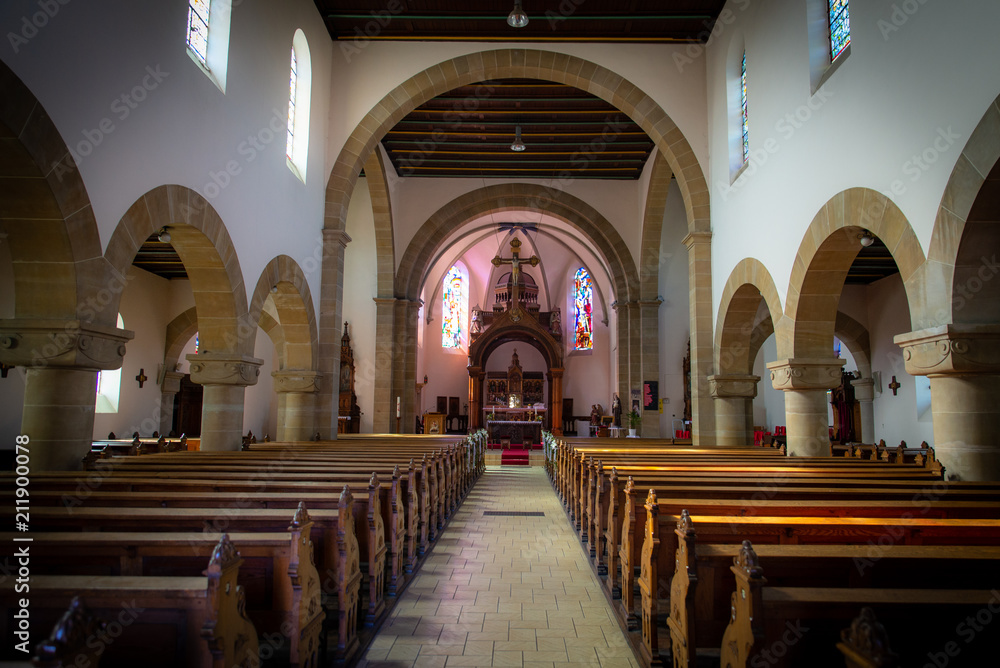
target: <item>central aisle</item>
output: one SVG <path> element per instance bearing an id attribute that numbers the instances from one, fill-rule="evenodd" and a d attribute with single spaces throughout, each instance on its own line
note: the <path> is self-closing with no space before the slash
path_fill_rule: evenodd
<path id="1" fill-rule="evenodd" d="M 373 641 L 360 666 L 522 666 L 532 668 L 591 665 L 622 667 L 637 666 L 630 649 L 542 467 L 488 467 L 435 545 L 420 572 L 396 606 L 393 615 Z M 541 512 L 544 516 L 483 516 L 486 511 Z"/>

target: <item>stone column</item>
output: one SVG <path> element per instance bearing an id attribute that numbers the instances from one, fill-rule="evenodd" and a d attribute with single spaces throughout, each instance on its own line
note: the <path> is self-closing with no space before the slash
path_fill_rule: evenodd
<path id="1" fill-rule="evenodd" d="M 638 302 L 638 309 L 640 313 L 641 345 L 641 375 L 640 382 L 659 379 L 659 329 L 658 312 L 663 300 L 658 299 Z M 661 434 L 661 416 L 659 412 L 659 406 L 655 406 L 650 410 L 642 411 L 641 435 L 648 438 L 658 438 Z M 660 388 L 660 397 L 664 388 Z"/>
<path id="2" fill-rule="evenodd" d="M 774 389 L 785 391 L 786 421 L 788 454 L 796 456 L 827 456 L 831 454 L 829 435 L 829 411 L 826 391 L 839 386 L 842 381 L 841 371 L 844 361 L 838 358 L 796 358 L 775 361 L 767 364 Z"/>
<path id="3" fill-rule="evenodd" d="M 552 423 L 551 432 L 555 437 L 560 438 L 563 436 L 562 425 L 562 400 L 563 396 L 562 381 L 564 370 L 563 368 L 554 368 L 549 370 L 548 375 L 551 380 L 550 409 Z"/>
<path id="4" fill-rule="evenodd" d="M 133 337 L 133 332 L 74 320 L 10 319 L 0 321 L 0 360 L 7 365 L 26 367 L 25 391 L 20 434 L 28 437 L 31 471 L 80 470 L 82 459 L 90 450 L 93 437 L 97 371 L 120 368 L 126 350 L 125 343 Z"/>
<path id="5" fill-rule="evenodd" d="M 875 443 L 875 438 L 873 400 L 874 398 L 874 380 L 871 378 L 860 378 L 850 381 L 854 389 L 855 399 L 859 402 L 861 419 L 860 432 L 857 436 L 859 441 L 863 443 Z"/>
<path id="6" fill-rule="evenodd" d="M 712 368 L 714 344 L 712 331 L 714 317 L 712 309 L 711 244 L 712 232 L 691 232 L 682 240 L 688 250 L 689 272 L 689 295 L 691 350 L 692 438 L 694 446 L 710 446 L 715 444 L 715 413 L 708 380 Z"/>
<path id="7" fill-rule="evenodd" d="M 322 229 L 323 242 L 322 269 L 320 291 L 320 311 L 318 317 L 319 333 L 319 371 L 329 379 L 323 386 L 317 399 L 317 418 L 315 428 L 325 440 L 336 438 L 336 408 L 338 404 L 341 338 L 343 333 L 342 315 L 345 249 L 351 238 L 345 231 L 336 229 Z"/>
<path id="8" fill-rule="evenodd" d="M 175 395 L 179 392 L 180 382 L 184 375 L 183 373 L 172 371 L 166 371 L 161 384 L 160 417 L 159 428 L 160 434 L 165 436 L 169 434 L 173 425 L 173 416 Z"/>
<path id="9" fill-rule="evenodd" d="M 945 466 L 948 479 L 980 481 L 1000 481 L 1000 325 L 949 324 L 896 336 L 894 342 L 902 348 L 906 371 L 912 375 L 926 375 L 930 379 L 935 450 L 938 458 Z"/>
<path id="10" fill-rule="evenodd" d="M 275 390 L 278 395 L 277 430 L 276 439 L 280 441 L 306 441 L 311 439 L 315 432 L 316 418 L 315 398 L 320 389 L 322 376 L 319 372 L 306 370 L 283 370 L 272 372 Z"/>
<path id="11" fill-rule="evenodd" d="M 630 396 L 630 379 L 629 346 L 631 338 L 629 332 L 630 316 L 630 302 L 615 302 L 611 306 L 616 313 L 617 325 L 617 356 L 618 376 L 617 381 L 618 393 L 623 405 L 631 407 Z"/>
<path id="12" fill-rule="evenodd" d="M 203 386 L 203 399 L 200 449 L 206 451 L 241 450 L 245 387 L 256 383 L 262 360 L 233 353 L 206 353 L 186 355 L 190 363 L 191 380 Z"/>
<path id="13" fill-rule="evenodd" d="M 395 355 L 394 337 L 395 339 L 395 298 L 374 298 L 376 305 L 375 366 L 373 413 L 373 432 L 378 433 L 392 433 L 395 428 L 395 396 L 393 392 L 393 370 Z"/>
<path id="14" fill-rule="evenodd" d="M 757 385 L 760 380 L 760 376 L 750 375 L 730 374 L 709 376 L 708 380 L 716 414 L 716 441 L 719 446 L 746 447 L 753 444 L 752 423 L 747 422 L 748 414 L 752 414 L 752 402 L 757 393 Z"/>
<path id="15" fill-rule="evenodd" d="M 415 417 L 422 408 L 416 405 L 417 331 L 419 308 L 423 305 L 420 300 L 406 302 L 404 330 L 407 334 L 403 351 L 404 360 L 403 373 L 402 416 L 402 433 L 415 433 Z"/>

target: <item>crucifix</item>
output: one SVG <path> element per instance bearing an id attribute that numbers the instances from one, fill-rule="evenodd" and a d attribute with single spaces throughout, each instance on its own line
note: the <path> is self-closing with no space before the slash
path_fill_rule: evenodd
<path id="1" fill-rule="evenodd" d="M 138 382 L 141 389 L 145 381 L 149 379 L 144 375 L 144 369 L 140 368 L 140 373 L 135 378 Z"/>
<path id="2" fill-rule="evenodd" d="M 897 392 L 901 385 L 897 380 L 895 376 L 892 376 L 892 382 L 888 386 L 892 391 L 894 396 L 897 396 Z"/>
<path id="3" fill-rule="evenodd" d="M 521 241 L 515 236 L 511 241 L 511 258 L 501 258 L 499 254 L 491 260 L 494 266 L 499 267 L 504 264 L 510 264 L 512 268 L 512 285 L 509 308 L 512 320 L 516 322 L 520 319 L 519 298 L 519 288 L 518 283 L 520 271 L 520 265 L 524 263 L 534 267 L 539 264 L 539 258 L 533 255 L 528 259 L 520 259 L 520 253 Z"/>

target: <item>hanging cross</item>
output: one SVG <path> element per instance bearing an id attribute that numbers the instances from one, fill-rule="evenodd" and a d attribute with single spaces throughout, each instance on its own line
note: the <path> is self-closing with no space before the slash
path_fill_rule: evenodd
<path id="1" fill-rule="evenodd" d="M 902 385 L 897 381 L 895 376 L 892 376 L 892 382 L 888 386 L 892 391 L 894 396 L 897 396 L 897 391 Z"/>
<path id="2" fill-rule="evenodd" d="M 492 259 L 492 265 L 499 267 L 504 264 L 510 264 L 512 267 L 512 287 L 509 308 L 513 316 L 519 315 L 519 289 L 518 285 L 520 269 L 520 264 L 525 263 L 533 267 L 537 266 L 539 262 L 539 258 L 533 255 L 530 259 L 520 259 L 520 254 L 521 241 L 515 236 L 511 241 L 511 247 L 512 257 L 508 259 L 502 258 L 498 255 Z"/>
<path id="3" fill-rule="evenodd" d="M 145 381 L 149 378 L 145 376 L 143 367 L 140 370 L 140 374 L 135 377 L 139 384 L 139 387 L 142 388 Z"/>

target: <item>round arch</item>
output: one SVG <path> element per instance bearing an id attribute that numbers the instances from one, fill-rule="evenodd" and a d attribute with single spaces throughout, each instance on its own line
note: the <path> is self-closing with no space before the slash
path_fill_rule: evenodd
<path id="1" fill-rule="evenodd" d="M 754 258 L 743 258 L 732 271 L 723 290 L 716 327 L 715 366 L 719 374 L 751 374 L 757 350 L 773 329 L 779 332 L 784 328 L 781 301 L 772 278 L 763 263 Z M 762 298 L 770 315 L 772 326 L 760 328 L 757 315 Z M 757 340 L 762 334 L 765 339 Z"/>
<path id="2" fill-rule="evenodd" d="M 617 299 L 622 301 L 637 298 L 638 276 L 631 254 L 615 228 L 597 211 L 581 200 L 563 191 L 532 184 L 508 184 L 500 186 L 487 186 L 465 194 L 444 205 L 425 222 L 414 236 L 403 255 L 396 277 L 396 293 L 412 300 L 417 299 L 426 273 L 448 233 L 472 219 L 491 214 L 515 210 L 541 211 L 565 222 L 588 238 L 603 255 L 610 272 Z"/>
<path id="3" fill-rule="evenodd" d="M 890 251 L 900 272 L 908 302 L 914 303 L 918 289 L 911 280 L 924 262 L 924 253 L 907 219 L 893 202 L 877 191 L 858 187 L 837 193 L 819 210 L 806 231 L 795 258 L 785 305 L 785 316 L 789 318 L 790 330 L 778 338 L 778 358 L 830 358 L 838 306 L 847 273 L 861 248 L 858 237 L 865 228 L 880 238 Z"/>
<path id="4" fill-rule="evenodd" d="M 634 120 L 654 142 L 678 180 L 691 231 L 708 231 L 710 226 L 708 185 L 691 147 L 672 119 L 654 100 L 625 78 L 595 63 L 573 56 L 556 52 L 528 49 L 499 49 L 468 54 L 440 63 L 417 74 L 399 85 L 382 98 L 358 125 L 347 140 L 335 163 L 327 186 L 325 224 L 328 229 L 345 230 L 349 202 L 360 171 L 381 138 L 408 113 L 433 97 L 460 86 L 496 78 L 535 78 L 567 84 L 589 92 L 613 105 Z"/>
<path id="5" fill-rule="evenodd" d="M 198 331 L 198 320 L 196 307 L 192 307 L 177 316 L 167 325 L 165 343 L 164 368 L 168 371 L 174 370 L 179 361 L 180 355 L 187 343 Z"/>
<path id="6" fill-rule="evenodd" d="M 250 322 L 260 325 L 264 314 L 264 306 L 270 299 L 278 316 L 277 325 L 281 327 L 282 335 L 278 358 L 279 370 L 294 369 L 316 371 L 318 362 L 318 330 L 312 298 L 305 275 L 294 259 L 286 255 L 279 255 L 271 260 L 262 271 L 251 298 L 249 312 Z"/>
<path id="7" fill-rule="evenodd" d="M 149 191 L 134 202 L 122 218 L 111 237 L 105 257 L 123 282 L 135 256 L 144 240 L 161 228 L 169 228 L 171 244 L 180 256 L 189 277 L 199 315 L 199 330 L 203 349 L 216 353 L 235 353 L 252 355 L 256 325 L 249 320 L 244 283 L 236 250 L 221 218 L 208 201 L 195 191 L 179 185 L 163 185 Z M 117 293 L 112 304 L 116 313 L 121 294 Z"/>

